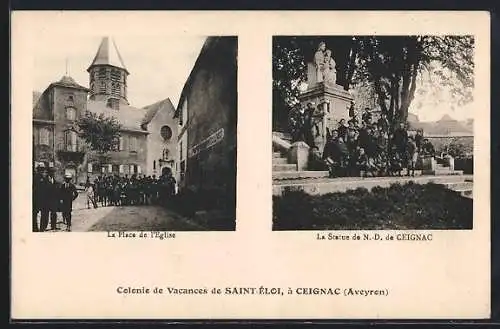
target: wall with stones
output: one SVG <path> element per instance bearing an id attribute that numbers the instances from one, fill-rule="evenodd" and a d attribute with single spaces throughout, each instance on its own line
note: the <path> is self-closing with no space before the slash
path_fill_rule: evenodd
<path id="1" fill-rule="evenodd" d="M 186 178 L 186 186 L 200 190 L 213 191 L 224 194 L 230 206 L 234 207 L 236 188 L 236 139 L 237 117 L 237 67 L 236 62 L 237 38 L 220 38 L 216 44 L 200 55 L 199 64 L 192 73 L 192 84 L 187 95 L 188 119 L 187 135 L 188 139 L 188 154 Z"/>

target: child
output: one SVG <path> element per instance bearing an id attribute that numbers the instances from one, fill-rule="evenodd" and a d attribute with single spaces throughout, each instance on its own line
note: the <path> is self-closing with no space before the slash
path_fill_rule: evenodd
<path id="1" fill-rule="evenodd" d="M 87 198 L 87 208 L 90 209 L 90 204 L 92 204 L 94 208 L 97 208 L 97 206 L 95 198 L 94 188 L 94 184 L 88 182 L 85 189 Z"/>

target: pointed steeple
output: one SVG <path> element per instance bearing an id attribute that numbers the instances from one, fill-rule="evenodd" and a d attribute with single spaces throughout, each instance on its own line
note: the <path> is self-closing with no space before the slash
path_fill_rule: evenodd
<path id="1" fill-rule="evenodd" d="M 119 52 L 115 42 L 111 37 L 103 37 L 100 44 L 96 54 L 91 64 L 87 70 L 88 72 L 93 66 L 102 65 L 108 65 L 116 67 L 124 70 L 129 73 Z"/>
<path id="2" fill-rule="evenodd" d="M 104 101 L 110 104 L 118 104 L 117 102 L 128 104 L 127 95 L 127 77 L 129 73 L 124 64 L 123 60 L 113 39 L 109 37 L 104 37 L 101 42 L 94 58 L 91 64 L 87 70 L 89 73 L 90 100 Z"/>

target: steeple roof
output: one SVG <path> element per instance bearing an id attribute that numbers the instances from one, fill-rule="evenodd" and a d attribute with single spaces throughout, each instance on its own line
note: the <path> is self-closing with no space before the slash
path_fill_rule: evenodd
<path id="1" fill-rule="evenodd" d="M 92 62 L 87 71 L 89 71 L 91 67 L 98 65 L 110 65 L 119 68 L 124 69 L 128 73 L 122 58 L 119 52 L 115 42 L 112 38 L 108 37 L 103 37 L 96 54 Z"/>

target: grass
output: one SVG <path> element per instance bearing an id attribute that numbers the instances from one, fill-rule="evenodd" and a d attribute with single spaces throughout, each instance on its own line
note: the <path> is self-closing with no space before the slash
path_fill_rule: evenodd
<path id="1" fill-rule="evenodd" d="M 273 230 L 414 230 L 437 229 L 472 229 L 473 215 L 473 203 L 472 199 L 465 198 L 441 185 L 430 183 L 423 185 L 410 182 L 404 185 L 394 184 L 387 188 L 376 187 L 369 191 L 363 187 L 343 193 L 331 193 L 323 195 L 309 195 L 301 191 L 291 191 L 279 196 L 273 197 Z"/>

